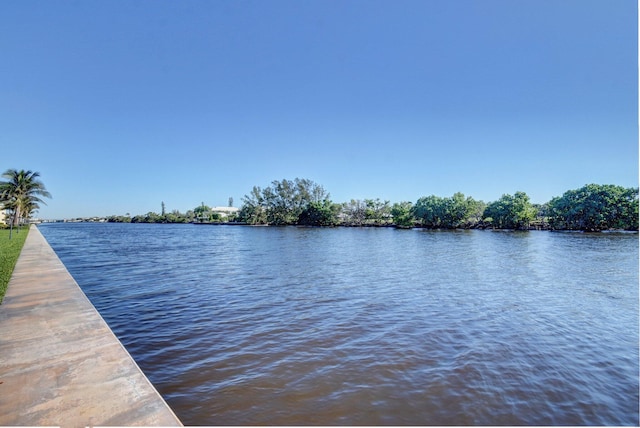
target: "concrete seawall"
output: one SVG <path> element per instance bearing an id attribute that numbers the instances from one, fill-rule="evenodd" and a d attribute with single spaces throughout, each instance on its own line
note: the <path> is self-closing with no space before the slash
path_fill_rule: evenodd
<path id="1" fill-rule="evenodd" d="M 24 425 L 75 427 L 96 426 L 182 426 L 180 421 L 148 380 L 74 280 L 37 228 L 32 226 L 9 284 L 6 296 L 0 308 L 0 425 Z"/>

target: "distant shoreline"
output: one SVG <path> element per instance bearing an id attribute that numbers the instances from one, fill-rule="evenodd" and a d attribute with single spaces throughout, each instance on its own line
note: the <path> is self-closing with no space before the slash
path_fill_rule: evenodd
<path id="1" fill-rule="evenodd" d="M 554 229 L 546 225 L 534 225 L 527 228 L 520 229 L 506 228 L 499 228 L 477 225 L 472 227 L 450 228 L 436 228 L 416 225 L 411 227 L 401 227 L 394 224 L 340 224 L 332 226 L 290 225 L 251 224 L 244 222 L 169 222 L 141 223 L 109 222 L 105 220 L 86 219 L 82 220 L 75 219 L 73 220 L 45 220 L 32 222 L 32 224 L 42 224 L 77 223 L 81 224 L 92 223 L 129 224 L 143 224 L 174 225 L 178 224 L 204 226 L 237 226 L 260 227 L 273 227 L 277 228 L 284 227 L 309 228 L 389 228 L 405 230 L 455 231 L 476 230 L 484 230 L 500 232 L 514 232 L 543 231 L 569 233 L 615 233 L 638 234 L 638 230 L 613 229 L 599 230 L 567 229 Z"/>

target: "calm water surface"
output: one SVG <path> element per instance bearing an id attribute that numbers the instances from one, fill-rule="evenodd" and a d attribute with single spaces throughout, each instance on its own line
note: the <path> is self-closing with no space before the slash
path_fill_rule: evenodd
<path id="1" fill-rule="evenodd" d="M 117 224 L 47 224 L 39 227 L 75 279 L 185 425 L 315 425 L 639 425 L 638 234 L 516 233 L 482 231 L 436 232 L 423 230 L 278 228 L 215 226 Z"/>

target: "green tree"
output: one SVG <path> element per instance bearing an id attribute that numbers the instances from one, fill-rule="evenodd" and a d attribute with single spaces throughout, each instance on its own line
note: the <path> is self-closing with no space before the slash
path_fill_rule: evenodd
<path id="1" fill-rule="evenodd" d="M 561 197 L 554 197 L 548 204 L 549 225 L 555 229 L 562 229 L 592 231 L 598 231 L 610 229 L 617 229 L 638 230 L 638 188 L 625 188 L 621 186 L 589 184 L 579 189 L 566 191 Z"/>
<path id="2" fill-rule="evenodd" d="M 330 200 L 326 199 L 322 201 L 313 201 L 308 204 L 298 217 L 298 224 L 302 225 L 317 226 L 335 226 L 338 222 L 337 216 L 340 206 L 331 202 Z"/>
<path id="3" fill-rule="evenodd" d="M 415 217 L 419 220 L 422 226 L 430 228 L 439 228 L 442 224 L 445 212 L 445 203 L 444 198 L 433 195 L 419 198 L 413 208 Z"/>
<path id="4" fill-rule="evenodd" d="M 639 188 L 626 188 L 622 194 L 620 203 L 621 205 L 621 221 L 619 225 L 622 229 L 638 231 L 639 229 Z"/>
<path id="5" fill-rule="evenodd" d="M 213 216 L 213 214 L 211 208 L 202 202 L 200 206 L 197 207 L 193 210 L 195 214 L 196 218 L 199 222 L 207 222 L 212 220 Z"/>
<path id="6" fill-rule="evenodd" d="M 1 175 L 7 181 L 0 181 L 0 201 L 6 209 L 11 210 L 11 227 L 18 225 L 24 219 L 28 218 L 33 212 L 39 208 L 39 203 L 45 203 L 41 197 L 51 198 L 51 194 L 46 189 L 43 183 L 39 179 L 40 174 L 37 172 L 21 170 L 9 169 Z"/>
<path id="7" fill-rule="evenodd" d="M 471 207 L 467 220 L 469 227 L 477 227 L 483 225 L 484 216 L 484 212 L 487 205 L 484 201 L 480 200 L 475 200 L 471 198 L 467 198 L 471 200 L 470 205 Z"/>
<path id="8" fill-rule="evenodd" d="M 143 215 L 137 215 L 132 218 L 131 219 L 131 223 L 158 223 L 162 222 L 162 217 L 156 213 L 154 212 L 148 212 L 147 214 Z"/>
<path id="9" fill-rule="evenodd" d="M 187 217 L 186 215 L 181 213 L 177 210 L 173 210 L 172 212 L 167 214 L 166 216 L 167 222 L 172 223 L 187 223 L 188 221 Z"/>
<path id="10" fill-rule="evenodd" d="M 414 214 L 424 227 L 433 228 L 443 228 L 452 229 L 466 227 L 472 227 L 477 224 L 480 213 L 484 206 L 484 203 L 477 201 L 470 197 L 465 198 L 464 194 L 457 192 L 452 197 L 446 198 L 433 195 L 420 198 L 414 207 Z"/>
<path id="11" fill-rule="evenodd" d="M 458 228 L 471 226 L 470 220 L 472 216 L 476 211 L 477 202 L 473 198 L 469 197 L 465 198 L 464 194 L 457 192 L 450 198 L 446 198 L 444 201 L 444 212 L 443 225 L 447 228 Z"/>
<path id="12" fill-rule="evenodd" d="M 255 186 L 250 194 L 245 196 L 239 216 L 242 220 L 252 224 L 288 225 L 296 224 L 301 213 L 312 202 L 321 202 L 329 198 L 329 194 L 319 185 L 310 180 L 297 178 L 292 180 L 273 181 L 270 187 L 263 189 Z"/>
<path id="13" fill-rule="evenodd" d="M 406 201 L 398 203 L 394 203 L 391 209 L 391 214 L 393 218 L 393 222 L 396 227 L 401 228 L 409 228 L 413 227 L 415 222 L 415 218 L 413 214 L 413 203 Z"/>
<path id="14" fill-rule="evenodd" d="M 294 212 L 293 186 L 291 186 L 289 181 L 284 180 L 281 182 L 273 181 L 273 187 L 268 187 L 263 190 L 263 198 L 265 202 L 266 208 L 267 223 L 273 225 L 282 225 L 293 224 L 299 214 Z"/>
<path id="15" fill-rule="evenodd" d="M 374 200 L 372 199 L 365 199 L 364 203 L 366 207 L 365 210 L 365 218 L 369 223 L 373 223 L 375 225 L 380 225 L 389 223 L 392 220 L 390 201 L 382 201 L 378 198 Z"/>
<path id="16" fill-rule="evenodd" d="M 498 201 L 491 202 L 485 209 L 484 215 L 486 219 L 494 228 L 505 229 L 525 229 L 529 228 L 531 222 L 536 218 L 537 210 L 531 203 L 528 196 L 525 192 L 517 192 L 513 195 L 504 194 Z"/>
<path id="17" fill-rule="evenodd" d="M 124 216 L 112 215 L 107 218 L 107 222 L 114 223 L 131 223 L 132 221 L 131 217 L 127 215 L 128 216 Z"/>
<path id="18" fill-rule="evenodd" d="M 242 201 L 243 203 L 238 213 L 238 220 L 250 224 L 265 224 L 267 223 L 265 202 L 262 195 L 262 191 L 260 187 L 254 186 L 249 194 L 244 196 Z"/>

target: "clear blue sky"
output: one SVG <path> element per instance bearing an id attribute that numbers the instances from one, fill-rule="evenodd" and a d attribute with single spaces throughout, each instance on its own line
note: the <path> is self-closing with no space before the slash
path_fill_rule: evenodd
<path id="1" fill-rule="evenodd" d="M 430 195 L 450 196 L 457 191 L 488 202 L 522 189 L 538 204 L 588 183 L 638 186 L 638 13 L 636 0 L 395 0 L 117 1 L 6 1 L 0 3 L 0 168 L 38 170 L 53 198 L 38 213 L 43 218 L 159 212 L 163 200 L 168 210 L 186 211 L 201 204 L 226 205 L 230 196 L 238 207 L 254 185 L 266 187 L 274 180 L 308 178 L 325 187 L 335 203 L 372 197 L 398 202 Z"/>

